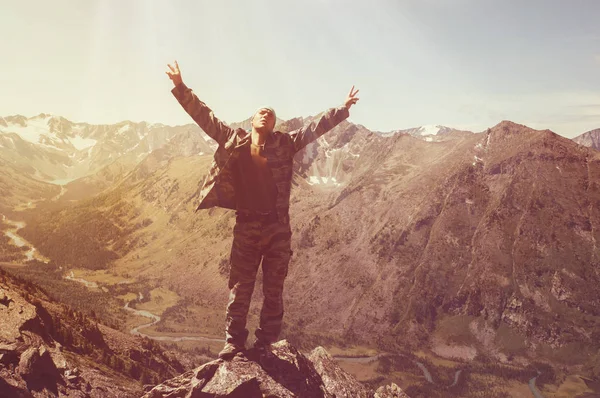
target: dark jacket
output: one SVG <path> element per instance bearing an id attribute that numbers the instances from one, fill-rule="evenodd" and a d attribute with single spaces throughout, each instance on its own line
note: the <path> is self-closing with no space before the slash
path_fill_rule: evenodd
<path id="1" fill-rule="evenodd" d="M 235 188 L 232 164 L 239 154 L 238 148 L 251 143 L 251 133 L 239 128 L 234 130 L 215 117 L 211 109 L 196 96 L 184 83 L 172 89 L 172 93 L 190 116 L 206 133 L 218 143 L 211 168 L 200 191 L 198 210 L 217 206 L 236 210 Z M 332 108 L 324 112 L 311 123 L 299 129 L 286 134 L 278 131 L 273 132 L 267 136 L 264 148 L 264 154 L 267 159 L 267 164 L 272 173 L 273 179 L 277 189 L 276 208 L 279 221 L 283 223 L 289 223 L 288 213 L 293 169 L 293 158 L 294 154 L 350 116 L 348 109 L 343 105 L 337 108 Z"/>

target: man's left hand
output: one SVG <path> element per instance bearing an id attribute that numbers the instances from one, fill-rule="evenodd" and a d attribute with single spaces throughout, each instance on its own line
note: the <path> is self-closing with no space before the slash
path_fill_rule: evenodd
<path id="1" fill-rule="evenodd" d="M 345 101 L 345 107 L 349 110 L 352 105 L 356 104 L 356 102 L 360 99 L 355 95 L 359 92 L 358 88 L 355 92 L 354 90 L 354 86 L 353 85 Z"/>

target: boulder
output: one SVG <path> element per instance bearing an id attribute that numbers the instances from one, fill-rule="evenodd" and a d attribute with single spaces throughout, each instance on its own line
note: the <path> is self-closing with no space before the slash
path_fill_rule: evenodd
<path id="1" fill-rule="evenodd" d="M 362 397 L 369 398 L 374 397 L 374 393 L 343 370 L 323 348 L 317 347 L 307 358 L 285 340 L 272 344 L 269 352 L 260 354 L 252 349 L 238 355 L 227 361 L 220 359 L 210 362 L 156 386 L 145 394 L 143 398 L 174 398 L 178 397 L 201 398 L 259 398 L 267 396 L 273 398 L 301 397 L 320 398 Z M 381 391 L 377 398 L 407 397 L 395 384 Z"/>

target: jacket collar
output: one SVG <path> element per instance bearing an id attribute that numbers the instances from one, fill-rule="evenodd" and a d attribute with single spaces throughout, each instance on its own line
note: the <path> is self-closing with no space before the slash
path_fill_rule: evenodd
<path id="1" fill-rule="evenodd" d="M 251 143 L 251 130 L 250 132 L 246 132 L 246 135 L 242 136 L 239 140 L 237 146 L 236 144 L 235 148 L 239 148 L 243 146 L 248 145 Z"/>

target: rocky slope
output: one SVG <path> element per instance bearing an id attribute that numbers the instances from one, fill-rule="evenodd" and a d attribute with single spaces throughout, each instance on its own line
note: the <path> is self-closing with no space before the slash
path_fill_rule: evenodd
<path id="1" fill-rule="evenodd" d="M 373 145 L 362 152 L 351 181 L 340 192 L 300 202 L 296 211 L 298 267 L 291 270 L 290 310 L 301 318 L 303 327 L 317 330 L 337 325 L 339 331 L 368 341 L 370 336 L 400 335 L 420 341 L 428 340 L 434 347 L 469 346 L 476 352 L 507 353 L 514 349 L 502 343 L 504 330 L 515 332 L 513 341 L 522 341 L 522 347 L 567 347 L 573 344 L 594 344 L 592 335 L 598 331 L 599 269 L 597 248 L 599 213 L 600 158 L 596 152 L 584 149 L 548 131 L 536 131 L 504 121 L 485 133 L 443 143 L 429 144 L 404 136 L 395 137 L 384 146 Z M 446 330 L 447 323 L 456 325 L 455 331 Z"/>
<path id="2" fill-rule="evenodd" d="M 142 383 L 153 383 L 181 372 L 185 369 L 175 358 L 167 354 L 152 342 L 129 336 L 98 324 L 93 319 L 52 300 L 39 287 L 15 277 L 0 269 L 0 397 L 54 397 L 58 396 L 81 397 L 105 397 L 109 396 L 138 397 L 142 394 Z"/>

